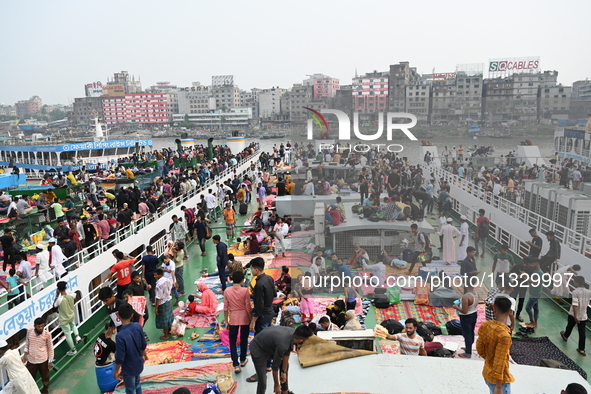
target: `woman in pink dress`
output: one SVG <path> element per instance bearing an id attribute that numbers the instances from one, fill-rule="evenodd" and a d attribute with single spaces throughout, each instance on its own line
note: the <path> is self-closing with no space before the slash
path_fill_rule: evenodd
<path id="1" fill-rule="evenodd" d="M 245 366 L 247 362 L 247 358 L 249 327 L 251 319 L 251 311 L 250 294 L 247 287 L 243 287 L 244 279 L 244 273 L 240 270 L 233 272 L 232 276 L 233 286 L 226 289 L 224 293 L 224 318 L 226 327 L 229 331 L 229 337 L 231 356 L 234 368 L 236 373 L 241 373 L 241 367 Z M 240 364 L 238 360 L 237 347 L 237 338 L 240 331 L 240 344 L 241 348 L 240 355 Z"/>
<path id="2" fill-rule="evenodd" d="M 213 314 L 217 311 L 218 303 L 216 296 L 211 289 L 209 289 L 205 283 L 201 282 L 198 285 L 198 289 L 201 295 L 197 295 L 193 294 L 193 296 L 201 299 L 201 301 L 194 309 L 195 313 L 208 314 Z"/>

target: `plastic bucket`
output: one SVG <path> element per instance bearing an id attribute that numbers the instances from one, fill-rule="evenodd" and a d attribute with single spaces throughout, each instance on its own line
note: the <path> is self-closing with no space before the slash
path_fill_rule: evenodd
<path id="1" fill-rule="evenodd" d="M 97 382 L 100 390 L 104 393 L 108 392 L 112 392 L 115 388 L 119 381 L 113 377 L 113 373 L 115 369 L 115 363 L 105 365 L 101 366 L 96 365 L 95 367 Z"/>

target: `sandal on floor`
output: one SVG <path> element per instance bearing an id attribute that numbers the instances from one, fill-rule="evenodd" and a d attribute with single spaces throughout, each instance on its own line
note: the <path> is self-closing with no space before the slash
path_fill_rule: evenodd
<path id="1" fill-rule="evenodd" d="M 245 360 L 240 363 L 240 367 L 245 367 L 248 363 L 249 360 L 247 359 Z"/>
<path id="2" fill-rule="evenodd" d="M 234 372 L 237 374 L 241 373 L 241 368 L 237 366 L 238 367 L 234 367 Z"/>
<path id="3" fill-rule="evenodd" d="M 568 339 L 565 335 L 565 331 L 561 331 L 560 334 L 561 337 L 564 342 L 567 342 L 568 340 Z"/>
<path id="4" fill-rule="evenodd" d="M 577 349 L 577 351 L 580 355 L 585 356 L 586 356 L 586 354 L 585 350 L 583 350 Z"/>
<path id="5" fill-rule="evenodd" d="M 256 374 L 255 374 L 251 376 L 246 379 L 247 382 L 257 382 L 258 380 L 258 378 Z"/>

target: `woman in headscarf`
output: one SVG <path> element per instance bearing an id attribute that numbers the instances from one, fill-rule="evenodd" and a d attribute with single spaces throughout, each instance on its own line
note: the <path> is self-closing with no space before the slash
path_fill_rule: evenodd
<path id="1" fill-rule="evenodd" d="M 245 255 L 250 254 L 258 254 L 260 250 L 260 245 L 258 241 L 257 237 L 255 234 L 251 234 L 249 242 L 249 249 L 244 253 Z"/>
<path id="2" fill-rule="evenodd" d="M 201 302 L 195 306 L 194 311 L 196 313 L 209 314 L 213 314 L 217 311 L 218 303 L 216 296 L 212 290 L 208 288 L 204 282 L 198 282 L 198 289 L 201 295 L 191 294 L 195 297 L 201 299 Z"/>
<path id="3" fill-rule="evenodd" d="M 348 310 L 345 315 L 346 324 L 345 325 L 343 329 L 344 330 L 357 330 L 362 329 L 362 327 L 356 315 L 354 310 Z"/>

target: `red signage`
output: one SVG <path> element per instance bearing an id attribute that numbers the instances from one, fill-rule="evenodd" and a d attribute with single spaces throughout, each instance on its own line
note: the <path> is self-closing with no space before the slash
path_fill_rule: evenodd
<path id="1" fill-rule="evenodd" d="M 434 79 L 452 79 L 456 77 L 456 73 L 454 72 L 452 73 L 434 73 L 433 76 Z"/>

